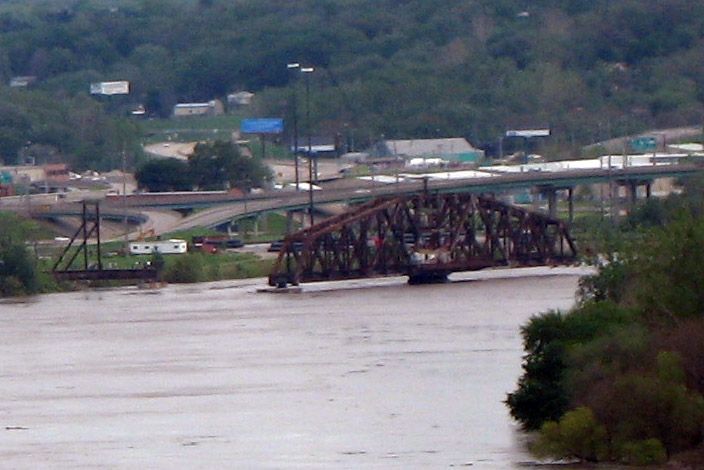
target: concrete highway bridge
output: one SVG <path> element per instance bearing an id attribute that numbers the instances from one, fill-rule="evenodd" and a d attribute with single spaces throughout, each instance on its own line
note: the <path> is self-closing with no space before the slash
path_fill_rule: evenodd
<path id="1" fill-rule="evenodd" d="M 534 172 L 503 174 L 486 177 L 464 179 L 403 181 L 397 183 L 383 184 L 361 189 L 357 186 L 312 191 L 314 204 L 349 203 L 365 202 L 381 196 L 410 195 L 426 190 L 436 193 L 450 193 L 465 192 L 477 194 L 496 194 L 526 188 L 537 188 L 547 195 L 549 216 L 555 217 L 556 211 L 556 191 L 568 191 L 568 200 L 572 200 L 572 189 L 577 186 L 611 182 L 628 188 L 630 196 L 635 199 L 637 187 L 644 187 L 646 196 L 650 196 L 650 184 L 657 178 L 690 176 L 703 170 L 695 165 L 668 165 L 664 166 L 632 167 L 623 169 L 574 170 L 558 172 Z M 186 195 L 166 196 L 162 199 L 140 207 L 161 208 L 181 208 L 210 206 L 184 218 L 173 227 L 177 230 L 198 227 L 216 227 L 245 216 L 274 211 L 304 210 L 310 205 L 310 196 L 308 192 L 290 192 L 277 191 L 251 195 L 246 198 L 206 202 L 197 197 L 192 200 Z"/>
<path id="2" fill-rule="evenodd" d="M 436 194 L 453 193 L 496 194 L 528 188 L 536 188 L 546 195 L 548 203 L 548 215 L 555 219 L 558 191 L 567 191 L 571 220 L 573 190 L 576 186 L 602 183 L 611 183 L 628 188 L 631 199 L 635 200 L 638 187 L 645 187 L 645 196 L 650 196 L 650 186 L 654 180 L 661 178 L 690 176 L 702 171 L 701 166 L 681 165 L 641 166 L 618 169 L 584 169 L 553 172 L 531 172 L 500 174 L 483 177 L 441 180 L 429 179 L 375 185 L 361 188 L 355 180 L 340 180 L 346 182 L 337 187 L 312 191 L 313 205 L 339 203 L 359 203 L 386 196 L 406 196 L 428 191 Z M 263 193 L 244 196 L 239 193 L 218 192 L 202 193 L 160 193 L 107 197 L 103 203 L 102 216 L 120 219 L 126 214 L 134 223 L 146 223 L 150 216 L 160 211 L 187 210 L 198 209 L 191 214 L 179 219 L 171 218 L 166 226 L 160 228 L 157 233 L 201 227 L 219 227 L 243 217 L 274 211 L 290 211 L 303 210 L 311 206 L 311 192 L 268 191 Z M 33 216 L 49 218 L 71 216 L 79 216 L 81 212 L 80 204 L 58 204 L 33 207 Z"/>

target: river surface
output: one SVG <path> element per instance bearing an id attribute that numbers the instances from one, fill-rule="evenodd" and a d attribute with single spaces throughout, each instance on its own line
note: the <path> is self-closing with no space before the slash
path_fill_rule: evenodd
<path id="1" fill-rule="evenodd" d="M 450 284 L 409 287 L 402 278 L 307 285 L 297 294 L 258 293 L 265 280 L 236 281 L 146 289 L 126 288 L 45 295 L 21 302 L 0 302 L 0 461 L 3 468 L 350 468 L 522 468 L 534 461 L 525 448 L 525 440 L 502 402 L 521 374 L 522 347 L 519 329 L 531 316 L 553 308 L 570 308 L 579 275 L 586 272 L 575 268 L 535 268 L 454 275 Z"/>

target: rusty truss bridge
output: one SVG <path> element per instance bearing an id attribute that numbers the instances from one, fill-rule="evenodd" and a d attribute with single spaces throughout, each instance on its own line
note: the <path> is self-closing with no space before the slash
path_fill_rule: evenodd
<path id="1" fill-rule="evenodd" d="M 569 264 L 576 260 L 577 250 L 565 224 L 560 220 L 500 202 L 492 198 L 466 193 L 435 194 L 425 192 L 413 195 L 379 198 L 361 205 L 346 213 L 331 218 L 287 236 L 269 277 L 269 285 L 280 287 L 308 282 L 400 275 L 408 275 L 410 283 L 434 282 L 444 280 L 452 272 L 477 270 L 500 266 L 531 266 Z"/>

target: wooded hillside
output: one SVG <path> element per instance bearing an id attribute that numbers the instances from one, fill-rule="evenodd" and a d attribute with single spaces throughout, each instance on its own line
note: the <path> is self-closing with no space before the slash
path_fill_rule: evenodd
<path id="1" fill-rule="evenodd" d="M 258 93 L 258 115 L 286 116 L 291 87 L 295 82 L 302 93 L 302 81 L 285 68 L 292 61 L 317 67 L 311 79 L 312 112 L 317 131 L 336 132 L 360 144 L 380 138 L 463 136 L 489 149 L 507 128 L 550 126 L 553 130 L 552 144 L 563 149 L 647 128 L 701 123 L 704 112 L 704 2 L 644 0 L 536 0 L 529 2 L 514 0 L 215 0 L 68 1 L 4 2 L 0 7 L 0 77 L 5 84 L 16 75 L 37 76 L 32 92 L 63 101 L 87 92 L 90 81 L 126 79 L 132 83 L 131 103 L 143 103 L 152 115 L 167 116 L 176 102 L 209 100 L 239 89 Z M 29 135 L 21 140 L 55 142 L 25 120 L 40 121 L 8 94 L 0 105 L 0 153 L 7 159 L 17 153 L 16 129 Z M 103 104 L 116 112 L 127 102 Z M 78 151 L 65 144 L 60 150 L 68 153 Z"/>

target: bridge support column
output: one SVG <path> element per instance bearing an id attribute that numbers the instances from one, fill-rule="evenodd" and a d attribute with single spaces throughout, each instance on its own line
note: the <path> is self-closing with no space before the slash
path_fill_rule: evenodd
<path id="1" fill-rule="evenodd" d="M 574 193 L 574 189 L 575 188 L 571 187 L 567 189 L 568 193 L 568 210 L 569 214 L 568 216 L 569 224 L 572 224 L 574 220 L 574 203 L 573 199 Z"/>
<path id="2" fill-rule="evenodd" d="M 412 285 L 445 283 L 448 282 L 448 273 L 443 271 L 417 271 L 409 274 L 408 284 Z"/>
<path id="3" fill-rule="evenodd" d="M 646 199 L 650 200 L 652 193 L 652 184 L 650 181 L 645 184 L 646 192 Z"/>
<path id="4" fill-rule="evenodd" d="M 547 196 L 548 202 L 548 213 L 551 218 L 556 218 L 557 214 L 557 192 L 555 188 L 550 188 L 545 190 L 544 194 Z"/>
<path id="5" fill-rule="evenodd" d="M 293 229 L 293 211 L 287 211 L 286 214 L 286 233 L 287 235 L 292 233 Z"/>
<path id="6" fill-rule="evenodd" d="M 638 181 L 629 181 L 627 187 L 628 194 L 630 206 L 629 209 L 633 209 L 637 203 Z"/>

